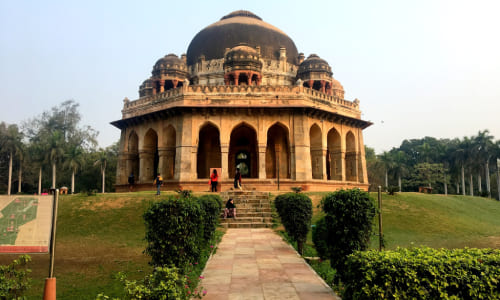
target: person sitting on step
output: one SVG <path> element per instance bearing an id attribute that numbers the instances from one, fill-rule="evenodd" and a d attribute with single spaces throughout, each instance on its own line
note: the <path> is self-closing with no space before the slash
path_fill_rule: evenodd
<path id="1" fill-rule="evenodd" d="M 226 206 L 224 210 L 224 218 L 231 217 L 236 218 L 236 207 L 234 203 L 232 198 L 231 198 L 226 202 Z"/>

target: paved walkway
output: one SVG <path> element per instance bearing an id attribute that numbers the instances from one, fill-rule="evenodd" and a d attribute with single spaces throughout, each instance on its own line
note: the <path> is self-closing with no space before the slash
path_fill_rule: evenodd
<path id="1" fill-rule="evenodd" d="M 216 253 L 208 261 L 203 274 L 204 278 L 201 284 L 208 293 L 203 299 L 208 300 L 216 299 L 220 300 L 267 299 L 312 299 L 316 300 L 329 299 L 340 299 L 297 253 L 292 247 L 283 241 L 281 237 L 269 229 L 236 228 L 228 229 L 217 249 Z"/>

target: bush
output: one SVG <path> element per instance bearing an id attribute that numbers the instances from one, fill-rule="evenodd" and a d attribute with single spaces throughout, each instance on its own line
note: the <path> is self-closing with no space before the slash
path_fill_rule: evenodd
<path id="1" fill-rule="evenodd" d="M 151 264 L 155 266 L 172 265 L 184 270 L 188 264 L 199 260 L 200 254 L 200 249 L 204 240 L 203 211 L 197 199 L 169 197 L 171 198 L 153 204 L 144 214 L 144 218 L 146 226 L 146 237 L 147 245 L 145 253 L 151 256 L 152 259 Z"/>
<path id="2" fill-rule="evenodd" d="M 305 243 L 311 223 L 312 213 L 312 202 L 310 198 L 303 194 L 297 193 L 287 193 L 276 197 L 274 203 L 281 220 L 289 236 L 297 242 L 298 251 L 302 256 L 303 250 L 303 244 Z"/>
<path id="3" fill-rule="evenodd" d="M 395 195 L 398 191 L 399 193 L 399 186 L 389 186 L 387 189 L 387 194 L 390 195 Z"/>
<path id="4" fill-rule="evenodd" d="M 0 299 L 23 299 L 22 294 L 30 288 L 31 284 L 31 280 L 29 277 L 31 270 L 27 268 L 27 263 L 31 261 L 31 257 L 27 255 L 22 255 L 17 259 L 10 264 L 6 266 L 0 266 Z"/>
<path id="5" fill-rule="evenodd" d="M 322 199 L 321 204 L 322 208 L 326 215 L 316 226 L 316 232 L 314 240 L 315 245 L 319 252 L 323 255 L 322 259 L 329 259 L 332 266 L 341 276 L 343 271 L 344 262 L 347 256 L 357 250 L 364 250 L 368 247 L 372 230 L 373 220 L 376 210 L 373 202 L 368 193 L 357 189 L 341 190 L 327 195 Z"/>
<path id="6" fill-rule="evenodd" d="M 380 252 L 376 251 L 356 252 L 349 256 L 346 263 L 346 271 L 343 277 L 344 291 L 342 299 L 500 299 L 500 250 L 482 249 L 457 249 L 453 250 L 424 248 L 405 249 L 399 248 L 395 251 L 388 251 Z"/>
<path id="7" fill-rule="evenodd" d="M 204 213 L 203 219 L 204 223 L 203 225 L 204 229 L 203 237 L 205 242 L 208 242 L 212 237 L 219 223 L 222 206 L 222 199 L 217 195 L 204 195 L 198 198 L 199 202 Z"/>
<path id="8" fill-rule="evenodd" d="M 127 281 L 125 275 L 119 273 L 120 281 L 124 284 L 125 298 L 123 299 L 146 299 L 150 300 L 177 299 L 191 299 L 192 294 L 188 287 L 188 283 L 186 277 L 179 273 L 178 269 L 174 267 L 156 267 L 153 272 L 140 281 Z M 99 294 L 95 300 L 101 300 L 110 299 L 109 297 L 103 294 Z"/>

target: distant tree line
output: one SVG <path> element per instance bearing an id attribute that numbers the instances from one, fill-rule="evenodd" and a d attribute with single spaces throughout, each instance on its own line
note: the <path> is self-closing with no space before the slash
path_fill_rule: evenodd
<path id="1" fill-rule="evenodd" d="M 404 140 L 400 147 L 386 151 L 377 156 L 372 148 L 366 147 L 366 156 L 370 188 L 373 192 L 379 186 L 398 191 L 418 191 L 419 187 L 430 187 L 434 193 L 470 195 L 499 198 L 498 188 L 499 184 L 497 160 L 500 156 L 500 140 L 495 141 L 489 130 L 480 131 L 475 136 L 451 139 L 438 139 L 431 137 L 426 137 L 419 139 Z"/>
<path id="2" fill-rule="evenodd" d="M 78 109 L 80 105 L 72 100 L 68 100 L 36 117 L 25 121 L 21 125 L 0 123 L 0 193 L 5 194 L 27 193 L 28 194 L 41 193 L 52 188 L 68 187 L 70 193 L 98 191 L 103 192 L 112 192 L 114 188 L 118 147 L 117 143 L 104 149 L 96 149 L 98 132 L 88 126 L 80 126 L 81 116 Z"/>

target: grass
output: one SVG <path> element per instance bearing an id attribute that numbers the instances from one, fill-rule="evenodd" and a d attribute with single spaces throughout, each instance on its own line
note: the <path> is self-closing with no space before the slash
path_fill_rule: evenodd
<path id="1" fill-rule="evenodd" d="M 94 196 L 78 195 L 60 196 L 56 245 L 55 274 L 57 281 L 58 299 L 94 299 L 97 294 L 104 292 L 111 297 L 120 295 L 123 287 L 114 277 L 119 272 L 124 272 L 130 280 L 142 278 L 152 270 L 148 263 L 150 258 L 142 253 L 145 248 L 143 213 L 153 202 L 164 198 L 165 192 L 158 198 L 151 192 L 100 194 Z M 484 198 L 465 196 L 426 195 L 415 193 L 401 193 L 394 196 L 383 195 L 383 226 L 387 249 L 423 245 L 435 248 L 489 247 L 500 248 L 500 202 Z M 32 254 L 33 261 L 29 266 L 32 270 L 33 284 L 27 295 L 29 299 L 39 299 L 43 293 L 44 280 L 48 274 L 49 259 L 47 254 Z M 313 223 L 321 217 L 322 213 L 318 206 L 325 193 L 305 193 L 312 199 L 314 208 Z M 19 255 L 0 255 L 0 264 L 7 265 Z M 306 246 L 307 256 L 315 255 L 310 235 Z M 319 266 L 321 272 L 331 276 L 331 271 L 324 264 Z M 377 237 L 373 237 L 372 248 L 378 248 Z M 374 193 L 370 195 L 376 200 L 377 195 Z"/>

